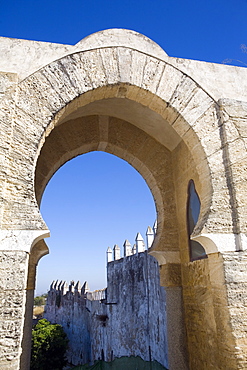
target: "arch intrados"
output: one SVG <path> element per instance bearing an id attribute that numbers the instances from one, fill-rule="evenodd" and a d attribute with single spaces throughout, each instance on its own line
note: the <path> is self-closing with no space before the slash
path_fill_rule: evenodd
<path id="1" fill-rule="evenodd" d="M 128 146 L 126 142 L 126 148 L 111 142 L 111 140 L 102 143 L 96 132 L 99 124 L 100 116 L 89 116 L 79 117 L 73 120 L 67 121 L 62 124 L 55 127 L 47 138 L 41 150 L 37 163 L 35 174 L 35 189 L 37 202 L 40 203 L 44 189 L 55 172 L 64 164 L 71 159 L 79 155 L 98 150 L 112 154 L 126 161 L 139 172 L 146 182 L 149 187 L 154 199 L 155 204 L 158 217 L 159 233 L 162 231 L 164 207 L 161 191 L 152 172 L 153 168 L 149 167 L 138 158 L 135 154 L 128 150 Z M 80 143 L 80 138 L 83 133 L 87 136 L 84 143 Z M 130 129 L 132 125 L 125 121 L 119 122 Z M 138 133 L 133 135 L 135 140 L 138 134 L 145 136 L 138 128 Z M 83 130 L 83 132 L 78 132 L 78 127 Z M 67 138 L 66 136 L 67 131 L 69 133 Z M 109 119 L 105 115 L 103 118 Z M 125 131 L 122 135 L 126 135 Z M 129 141 L 132 141 L 130 136 Z M 76 141 L 74 146 L 74 139 Z M 121 135 L 121 131 L 118 133 Z M 147 139 L 144 137 L 144 141 Z M 158 235 L 156 239 L 158 240 Z"/>
<path id="2" fill-rule="evenodd" d="M 172 151 L 183 139 L 184 133 L 190 132 L 193 139 L 193 144 L 189 147 L 190 143 L 184 141 L 189 150 L 196 148 L 196 157 L 192 154 L 195 160 L 199 177 L 201 177 L 203 186 L 198 185 L 201 199 L 205 198 L 208 202 L 203 202 L 200 217 L 197 226 L 197 230 L 201 229 L 207 217 L 211 201 L 209 195 L 211 187 L 210 176 L 205 174 L 209 172 L 205 153 L 199 139 L 189 124 L 178 111 L 151 92 L 129 84 L 121 84 L 115 85 L 110 85 L 98 88 L 87 92 L 79 96 L 64 106 L 54 117 L 47 126 L 39 143 L 36 159 L 46 139 L 55 127 L 62 125 L 72 119 L 80 117 L 84 117 L 91 114 L 104 115 L 110 115 L 130 122 L 139 128 Z M 82 150 L 73 152 L 66 156 L 64 161 L 51 173 L 51 176 L 63 164 L 68 160 L 78 155 L 92 150 L 96 150 L 94 146 L 89 145 Z M 128 161 L 123 155 L 116 150 L 116 153 L 110 153 Z M 141 170 L 131 163 L 138 172 L 145 178 Z M 153 126 L 148 124 L 147 120 L 156 122 Z M 139 111 L 139 116 L 131 113 Z M 159 198 L 153 194 L 154 199 Z M 100 98 L 103 94 L 104 98 Z M 175 122 L 179 122 L 178 126 Z"/>
<path id="3" fill-rule="evenodd" d="M 173 106 L 163 100 L 158 96 L 147 90 L 128 83 L 121 83 L 119 84 L 111 84 L 94 89 L 84 93 L 72 100 L 56 113 L 47 126 L 44 135 L 47 136 L 52 129 L 70 119 L 92 114 L 104 114 L 123 119 L 134 124 L 149 134 L 170 150 L 173 150 L 182 139 L 183 134 L 187 132 L 191 127 L 187 121 L 183 117 Z M 146 115 L 155 119 L 156 131 L 151 131 L 147 124 Z M 172 137 L 172 141 L 164 137 L 160 131 L 164 126 Z M 123 105 L 130 109 L 132 113 L 123 112 Z M 199 138 L 195 138 L 198 145 L 200 142 Z M 145 115 L 144 120 L 140 113 Z M 179 122 L 179 127 L 174 123 Z M 117 103 L 117 108 L 113 106 Z M 134 109 L 139 111 L 135 113 Z"/>

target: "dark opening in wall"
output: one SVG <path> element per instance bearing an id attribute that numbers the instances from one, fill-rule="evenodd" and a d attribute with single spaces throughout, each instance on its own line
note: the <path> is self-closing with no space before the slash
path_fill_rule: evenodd
<path id="1" fill-rule="evenodd" d="M 196 191 L 194 181 L 190 180 L 188 187 L 187 211 L 187 220 L 188 236 L 189 240 L 190 256 L 190 260 L 192 261 L 204 258 L 208 258 L 207 257 L 205 250 L 201 244 L 196 241 L 192 240 L 191 239 L 190 237 L 198 220 L 200 212 L 200 209 L 201 205 L 199 197 Z"/>

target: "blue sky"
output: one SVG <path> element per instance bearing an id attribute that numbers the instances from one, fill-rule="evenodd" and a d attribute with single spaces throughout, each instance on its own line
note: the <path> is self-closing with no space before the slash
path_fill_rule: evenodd
<path id="1" fill-rule="evenodd" d="M 50 254 L 42 258 L 38 268 L 37 293 L 44 291 L 52 279 L 79 280 L 83 283 L 86 279 L 91 289 L 100 289 L 106 286 L 105 278 L 106 266 L 106 250 L 109 245 L 112 249 L 115 243 L 122 247 L 124 240 L 128 239 L 133 245 L 136 234 L 140 231 L 144 238 L 148 224 L 153 225 L 156 215 L 154 202 L 150 191 L 140 174 L 125 161 L 110 154 L 102 152 L 92 152 L 75 158 L 68 162 L 56 172 L 45 190 L 41 206 L 41 211 L 44 218 L 51 231 L 51 237 L 46 240 L 50 250 Z"/>
<path id="2" fill-rule="evenodd" d="M 160 44 L 170 56 L 216 62 L 220 63 L 227 58 L 243 60 L 243 56 L 239 45 L 247 43 L 246 19 L 247 15 L 247 0 L 144 0 L 140 1 L 124 0 L 35 0 L 9 0 L 0 2 L 0 35 L 10 37 L 62 43 L 74 44 L 89 34 L 104 29 L 116 27 L 132 29 L 144 34 Z"/>
<path id="3" fill-rule="evenodd" d="M 0 2 L 0 36 L 37 40 L 68 44 L 74 44 L 91 33 L 108 28 L 128 28 L 144 34 L 159 44 L 171 56 L 220 63 L 227 59 L 233 60 L 229 64 L 244 66 L 247 61 L 247 54 L 241 50 L 241 45 L 247 44 L 247 0 L 171 0 L 144 0 L 140 1 L 120 0 L 86 0 L 41 0 L 9 0 Z M 139 174 L 125 162 L 108 154 L 97 152 L 78 157 L 65 165 L 53 176 L 45 191 L 42 203 L 42 213 L 51 231 L 51 238 L 47 240 L 50 250 L 50 255 L 43 258 L 39 263 L 37 293 L 45 292 L 53 279 L 88 280 L 92 289 L 105 287 L 105 250 L 116 243 L 122 245 L 126 237 L 133 243 L 137 230 L 144 234 L 148 225 L 153 224 L 155 217 L 155 208 L 149 189 Z"/>

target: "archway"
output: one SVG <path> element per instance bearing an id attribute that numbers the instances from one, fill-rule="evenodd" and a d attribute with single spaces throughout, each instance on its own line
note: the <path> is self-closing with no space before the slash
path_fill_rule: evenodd
<path id="1" fill-rule="evenodd" d="M 156 248 L 153 252 L 154 256 L 161 262 L 163 284 L 168 285 L 167 296 L 170 296 L 169 311 L 170 362 L 174 361 L 173 366 L 185 367 L 186 356 L 184 347 L 185 339 L 184 323 L 182 319 L 183 313 L 181 283 L 179 240 L 177 217 L 175 203 L 174 169 L 171 161 L 176 161 L 176 151 L 174 147 L 183 152 L 182 157 L 187 159 L 193 169 L 193 175 L 198 182 L 198 176 L 193 160 L 184 144 L 174 130 L 158 115 L 138 103 L 130 102 L 126 99 L 118 104 L 118 99 L 108 100 L 89 104 L 78 108 L 68 116 L 68 120 L 64 119 L 58 123 L 47 138 L 41 150 L 36 169 L 37 198 L 39 198 L 39 193 L 51 175 L 53 171 L 72 155 L 100 148 L 127 160 L 139 170 L 150 186 L 157 204 L 159 229 L 156 241 Z M 141 123 L 152 122 L 152 119 L 167 126 L 167 134 L 170 138 L 169 146 L 173 151 L 162 145 L 145 132 L 133 124 L 122 119 L 126 111 L 137 122 Z M 122 118 L 113 117 L 106 115 L 114 107 L 114 113 Z M 66 139 L 68 131 L 70 136 L 70 143 Z M 187 182 L 185 178 L 183 186 L 187 189 Z M 188 257 L 187 243 L 184 250 Z M 90 113 L 100 113 L 100 115 L 86 115 Z M 72 150 L 68 146 L 72 144 Z M 177 329 L 174 331 L 175 324 Z M 157 242 L 160 237 L 160 243 Z"/>
<path id="2" fill-rule="evenodd" d="M 225 168 L 222 159 L 222 141 L 220 107 L 202 87 L 186 74 L 170 64 L 157 46 L 152 45 L 151 54 L 131 45 L 116 46 L 111 40 L 100 46 L 93 43 L 91 50 L 82 50 L 53 62 L 33 74 L 19 84 L 15 106 L 14 125 L 11 141 L 12 149 L 8 158 L 12 186 L 6 186 L 5 193 L 6 200 L 2 221 L 6 236 L 13 239 L 17 250 L 25 260 L 21 292 L 33 287 L 35 265 L 39 257 L 47 252 L 43 239 L 48 231 L 39 211 L 37 204 L 47 183 L 55 171 L 70 158 L 94 150 L 103 150 L 124 159 L 137 169 L 146 181 L 154 197 L 158 214 L 158 233 L 151 252 L 161 262 L 161 279 L 169 297 L 167 301 L 169 320 L 169 360 L 171 368 L 181 368 L 186 361 L 184 354 L 184 323 L 186 327 L 190 366 L 197 366 L 213 355 L 213 363 L 216 367 L 223 361 L 218 352 L 225 348 L 225 341 L 227 336 L 231 354 L 236 352 L 227 313 L 221 322 L 220 309 L 226 306 L 226 290 L 224 285 L 222 261 L 218 251 L 232 251 L 235 242 L 224 245 L 211 237 L 220 234 L 235 234 L 232 227 L 231 200 L 232 194 L 226 181 Z M 190 264 L 189 259 L 186 222 L 186 206 L 188 182 L 193 179 L 201 202 L 201 212 L 192 237 L 198 238 L 212 258 Z M 220 280 L 213 272 L 213 264 L 219 268 Z M 225 357 L 225 365 L 231 360 L 234 367 L 235 361 L 230 355 Z M 28 286 L 26 274 L 28 259 L 30 260 Z M 25 340 L 27 336 L 21 332 L 18 338 Z M 224 336 L 220 337 L 221 327 L 225 327 Z M 19 319 L 23 328 L 24 315 Z M 224 202 L 219 201 L 224 190 Z M 201 300 L 202 290 L 207 293 Z M 217 291 L 223 291 L 216 299 Z M 197 312 L 201 319 L 197 321 Z M 36 199 L 34 191 L 35 180 Z M 16 185 L 19 189 L 16 195 Z"/>
<path id="3" fill-rule="evenodd" d="M 155 140 L 140 129 L 128 122 L 118 118 L 104 115 L 94 115 L 77 117 L 56 126 L 52 131 L 46 140 L 42 148 L 37 162 L 36 171 L 36 187 L 37 195 L 41 186 L 46 183 L 47 176 L 50 176 L 50 168 L 53 172 L 61 162 L 61 158 L 69 159 L 71 153 L 82 154 L 85 149 L 88 151 L 92 149 L 103 148 L 98 142 L 100 129 L 107 132 L 105 147 L 113 154 L 118 154 L 121 158 L 126 159 L 126 158 L 140 170 L 147 181 L 153 183 L 159 181 L 159 185 L 153 186 L 157 205 L 157 195 L 159 203 L 160 212 L 158 214 L 158 230 L 166 229 L 163 238 L 165 245 L 164 251 L 170 267 L 179 260 L 178 242 L 175 201 L 173 178 L 173 172 L 171 166 L 171 151 L 161 145 Z M 170 345 L 173 349 L 174 343 L 179 341 L 179 350 L 176 346 L 176 354 L 169 362 L 175 361 L 179 366 L 186 367 L 185 342 L 184 324 L 182 318 L 183 312 L 182 303 L 181 288 L 174 288 L 174 284 L 177 284 L 180 278 L 180 265 L 176 263 L 175 278 L 176 282 L 171 280 L 169 289 L 166 293 L 172 300 L 166 302 L 170 312 L 169 323 L 169 333 Z M 157 243 L 158 237 L 162 238 L 162 232 L 158 231 L 155 243 Z M 161 206 L 165 194 L 166 198 L 166 207 Z M 173 330 L 175 322 L 179 322 L 176 331 Z M 161 264 L 161 268 L 166 269 L 166 262 Z M 157 154 L 160 158 L 157 162 Z M 70 140 L 68 141 L 68 131 Z M 65 157 L 63 151 L 66 150 Z M 163 251 L 158 252 L 163 255 Z"/>
<path id="4" fill-rule="evenodd" d="M 36 197 L 38 201 L 46 184 L 55 171 L 64 163 L 74 156 L 94 150 L 103 150 L 118 156 L 127 161 L 140 172 L 149 186 L 155 200 L 158 219 L 158 232 L 151 252 L 161 263 L 161 283 L 166 286 L 168 319 L 169 363 L 172 368 L 186 368 L 186 354 L 185 323 L 183 319 L 183 303 L 181 284 L 181 252 L 184 260 L 189 260 L 187 241 L 181 247 L 183 228 L 179 225 L 178 216 L 183 217 L 186 202 L 178 212 L 175 199 L 185 189 L 182 200 L 187 192 L 188 176 L 194 178 L 202 199 L 202 208 L 206 217 L 211 185 L 202 188 L 202 175 L 204 183 L 209 183 L 209 177 L 205 176 L 206 156 L 196 136 L 182 116 L 159 98 L 155 101 L 154 107 L 148 107 L 144 101 L 153 102 L 154 98 L 152 93 L 146 91 L 143 98 L 138 87 L 122 84 L 115 89 L 108 87 L 95 89 L 94 93 L 85 93 L 66 105 L 55 117 L 45 130 L 40 141 L 35 175 L 35 183 Z M 189 170 L 181 176 L 177 163 L 181 163 L 181 159 L 189 163 Z M 203 174 L 198 173 L 196 162 L 200 159 L 204 163 Z M 186 141 L 187 135 L 189 144 L 196 147 L 196 154 L 190 154 Z M 206 110 L 211 114 L 211 103 L 207 102 Z M 191 89 L 196 89 L 193 82 L 188 82 Z M 186 132 L 182 140 L 180 130 Z M 191 144 L 191 134 L 195 141 Z M 181 218 L 180 225 L 186 222 Z M 129 90 L 132 96 L 128 97 Z M 101 98 L 103 92 L 104 99 Z"/>

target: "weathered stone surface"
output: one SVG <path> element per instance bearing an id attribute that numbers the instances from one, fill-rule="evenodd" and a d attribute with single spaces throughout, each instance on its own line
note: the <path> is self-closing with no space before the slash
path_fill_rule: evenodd
<path id="1" fill-rule="evenodd" d="M 226 284 L 228 304 L 230 315 L 231 324 L 233 329 L 233 334 L 236 341 L 236 346 L 237 352 L 236 354 L 240 368 L 247 363 L 247 354 L 246 350 L 247 338 L 247 319 L 246 321 L 247 313 L 246 293 L 247 273 L 247 257 L 246 252 L 232 252 L 223 255 L 224 263 Z"/>
<path id="2" fill-rule="evenodd" d="M 68 359 L 70 363 L 76 365 L 94 361 L 103 356 L 107 362 L 117 357 L 126 356 L 141 356 L 145 361 L 156 360 L 168 368 L 167 337 L 166 296 L 164 288 L 160 286 L 158 262 L 153 257 L 144 252 L 108 263 L 107 274 L 107 292 L 103 291 L 88 292 L 84 294 L 78 291 L 73 284 L 73 291 L 62 291 L 63 284 L 59 284 L 57 288 L 52 288 L 48 294 L 45 317 L 52 322 L 61 323 L 70 341 L 70 348 L 68 352 Z M 176 353 L 180 363 L 180 369 L 185 368 L 180 353 Z"/>
<path id="3" fill-rule="evenodd" d="M 58 168 L 73 157 L 93 150 L 105 150 L 129 162 L 144 177 L 155 199 L 158 218 L 158 230 L 151 252 L 181 256 L 167 262 L 163 254 L 161 272 L 161 281 L 164 286 L 183 291 L 183 299 L 179 301 L 181 329 L 183 320 L 186 326 L 190 368 L 195 369 L 207 368 L 246 369 L 246 344 L 244 315 L 246 305 L 244 291 L 246 282 L 244 253 L 247 249 L 247 202 L 246 167 L 247 69 L 171 58 L 156 44 L 144 36 L 133 31 L 121 30 L 106 30 L 90 36 L 73 46 L 0 38 L 0 200 L 1 254 L 9 253 L 9 259 L 2 257 L 0 264 L 0 283 L 8 298 L 8 291 L 24 292 L 22 305 L 1 308 L 0 317 L 8 317 L 10 322 L 18 322 L 19 328 L 25 327 L 24 334 L 19 333 L 14 345 L 11 336 L 5 339 L 5 351 L 0 364 L 2 369 L 27 368 L 27 359 L 19 365 L 20 354 L 29 346 L 27 317 L 31 315 L 31 295 L 24 291 L 31 280 L 33 285 L 37 258 L 32 258 L 34 244 L 47 235 L 48 231 L 37 206 L 47 182 Z M 209 256 L 207 260 L 190 262 L 187 227 L 187 209 L 188 183 L 194 181 L 201 204 L 200 216 L 191 236 L 203 244 Z M 19 260 L 21 253 L 27 257 L 31 253 L 30 263 Z M 43 243 L 39 251 L 39 257 L 48 251 Z M 222 271 L 219 285 L 216 278 L 217 271 Z M 168 345 L 168 352 L 172 354 L 172 348 Z"/>
<path id="4" fill-rule="evenodd" d="M 23 305 L 25 301 L 24 298 L 24 284 L 27 271 L 27 264 L 28 260 L 27 253 L 23 252 L 9 251 L 0 251 L 0 285 L 1 289 L 0 306 L 0 364 L 1 368 L 9 368 L 18 369 L 20 350 L 19 344 L 22 338 L 23 328 L 22 330 L 23 320 Z"/>

